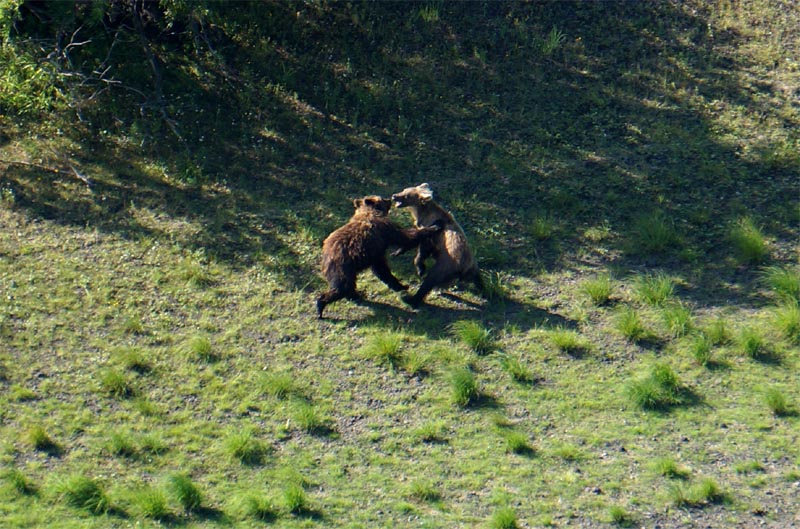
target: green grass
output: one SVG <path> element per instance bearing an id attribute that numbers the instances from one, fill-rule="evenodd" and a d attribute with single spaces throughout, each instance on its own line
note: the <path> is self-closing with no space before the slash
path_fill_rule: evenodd
<path id="1" fill-rule="evenodd" d="M 660 457 L 654 461 L 653 465 L 655 470 L 659 475 L 672 479 L 678 479 L 685 480 L 690 478 L 690 473 L 688 470 L 673 459 L 669 457 Z"/>
<path id="2" fill-rule="evenodd" d="M 430 503 L 441 501 L 441 492 L 436 488 L 434 484 L 426 480 L 413 481 L 409 486 L 408 495 L 413 499 L 421 502 Z"/>
<path id="3" fill-rule="evenodd" d="M 731 226 L 729 236 L 732 245 L 737 259 L 744 264 L 758 264 L 763 262 L 767 257 L 769 253 L 769 248 L 765 237 L 761 229 L 751 217 L 744 217 Z"/>
<path id="4" fill-rule="evenodd" d="M 606 275 L 601 275 L 584 281 L 581 285 L 581 292 L 596 306 L 602 306 L 608 303 L 611 297 L 613 290 L 613 285 L 610 276 Z"/>
<path id="5" fill-rule="evenodd" d="M 471 320 L 461 320 L 451 324 L 450 329 L 451 333 L 463 343 L 479 355 L 483 355 L 491 353 L 495 350 L 496 346 L 490 330 L 485 328 L 478 322 Z"/>
<path id="6" fill-rule="evenodd" d="M 55 490 L 57 494 L 63 502 L 72 507 L 86 511 L 92 514 L 99 515 L 104 514 L 110 510 L 110 501 L 102 486 L 95 480 L 84 475 L 78 474 L 73 474 L 58 481 L 55 486 Z"/>
<path id="7" fill-rule="evenodd" d="M 653 274 L 647 274 L 636 277 L 634 281 L 634 292 L 637 299 L 644 304 L 652 306 L 661 306 L 671 299 L 674 293 L 674 280 L 664 273 L 655 273 Z"/>
<path id="8" fill-rule="evenodd" d="M 796 411 L 783 392 L 778 387 L 769 387 L 764 393 L 764 402 L 772 413 L 778 417 L 785 417 L 795 415 Z"/>
<path id="9" fill-rule="evenodd" d="M 301 514 L 305 512 L 309 509 L 309 501 L 305 489 L 300 485 L 296 483 L 289 483 L 284 487 L 283 492 L 284 506 L 289 513 L 296 514 Z"/>
<path id="10" fill-rule="evenodd" d="M 777 2 L 485 2 L 465 8 L 455 3 L 179 2 L 153 2 L 93 4 L 0 2 L 0 344 L 0 524 L 23 529 L 109 527 L 490 527 L 505 507 L 519 527 L 647 525 L 655 518 L 661 526 L 791 525 L 799 456 L 796 445 L 798 366 L 797 258 L 800 238 L 797 209 L 799 12 Z M 458 281 L 434 291 L 418 311 L 412 311 L 368 269 L 358 276 L 359 301 L 336 302 L 326 320 L 317 320 L 313 301 L 325 287 L 320 271 L 322 241 L 351 216 L 354 197 L 385 195 L 429 181 L 436 200 L 460 222 L 482 272 L 483 291 Z M 111 501 L 106 516 L 68 505 L 55 488 L 59 476 L 91 477 Z M 413 265 L 414 250 L 398 255 L 386 254 L 393 273 L 414 293 L 421 282 Z M 189 477 L 201 504 L 177 497 L 170 477 Z M 38 424 L 58 449 L 38 449 L 27 432 Z M 426 502 L 409 494 L 414 483 L 426 486 L 440 497 Z M 290 507 L 283 492 L 294 482 L 306 507 Z M 389 219 L 411 227 L 409 210 L 396 209 Z M 455 334 L 455 322 L 471 322 L 471 338 Z M 703 477 L 713 477 L 717 491 L 699 490 Z M 669 366 L 673 377 L 653 376 L 657 364 Z M 672 468 L 653 470 L 660 457 L 672 458 Z M 672 485 L 689 501 L 672 501 Z M 766 402 L 771 387 L 784 398 Z M 766 470 L 743 471 L 755 460 Z"/>
<path id="11" fill-rule="evenodd" d="M 705 478 L 698 482 L 690 485 L 688 487 L 680 483 L 672 483 L 669 494 L 674 504 L 679 507 L 687 507 L 700 508 L 729 501 L 728 495 L 719 486 L 713 479 Z"/>
<path id="12" fill-rule="evenodd" d="M 509 507 L 499 507 L 492 515 L 490 525 L 491 529 L 514 529 L 518 527 L 517 520 L 517 516 L 514 510 Z"/>
<path id="13" fill-rule="evenodd" d="M 36 425 L 27 430 L 27 440 L 34 449 L 42 452 L 51 453 L 57 453 L 61 451 L 61 448 L 59 444 L 51 435 L 45 427 L 41 425 Z"/>
<path id="14" fill-rule="evenodd" d="M 198 487 L 188 475 L 182 474 L 176 474 L 169 476 L 167 483 L 170 494 L 174 497 L 181 506 L 185 512 L 190 512 L 197 511 L 201 506 L 203 502 L 203 495 Z"/>

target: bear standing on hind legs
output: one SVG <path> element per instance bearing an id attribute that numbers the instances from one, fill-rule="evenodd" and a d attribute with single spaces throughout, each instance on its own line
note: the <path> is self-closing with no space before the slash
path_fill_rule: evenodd
<path id="1" fill-rule="evenodd" d="M 480 292 L 484 289 L 477 263 L 470 249 L 464 232 L 452 215 L 433 200 L 433 193 L 427 182 L 418 186 L 407 188 L 391 197 L 397 208 L 408 207 L 416 227 L 421 229 L 429 226 L 442 225 L 442 231 L 420 244 L 414 263 L 419 275 L 423 276 L 426 270 L 425 261 L 427 257 L 432 256 L 435 262 L 417 291 L 413 296 L 403 296 L 403 301 L 416 309 L 433 288 L 444 286 L 456 280 L 473 281 Z"/>
<path id="2" fill-rule="evenodd" d="M 359 272 L 371 267 L 374 274 L 391 289 L 395 291 L 408 290 L 407 286 L 402 284 L 392 273 L 386 259 L 386 252 L 389 247 L 397 247 L 401 252 L 415 247 L 441 229 L 438 225 L 422 229 L 412 228 L 404 229 L 389 220 L 388 215 L 392 201 L 376 196 L 367 196 L 354 200 L 355 212 L 348 223 L 331 233 L 323 242 L 322 273 L 330 288 L 318 297 L 316 304 L 318 317 L 322 318 L 323 310 L 327 305 L 343 298 L 354 300 L 358 298 L 356 287 L 356 278 Z"/>

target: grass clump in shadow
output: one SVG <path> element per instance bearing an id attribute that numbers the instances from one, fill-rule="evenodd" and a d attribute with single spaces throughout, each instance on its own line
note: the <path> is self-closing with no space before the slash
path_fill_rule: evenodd
<path id="1" fill-rule="evenodd" d="M 688 404 L 693 400 L 691 392 L 682 385 L 677 375 L 669 365 L 662 363 L 655 364 L 647 376 L 630 382 L 626 388 L 627 395 L 634 404 L 645 411 L 667 411 L 675 406 Z"/>
<path id="2" fill-rule="evenodd" d="M 629 306 L 624 306 L 617 312 L 614 323 L 617 331 L 628 340 L 635 343 L 649 338 L 651 334 L 644 325 L 640 312 L 634 308 Z"/>
<path id="3" fill-rule="evenodd" d="M 414 437 L 423 443 L 438 444 L 446 443 L 448 430 L 445 421 L 434 421 L 422 425 L 413 432 Z"/>
<path id="4" fill-rule="evenodd" d="M 204 336 L 194 336 L 187 340 L 183 346 L 184 353 L 194 360 L 209 363 L 213 363 L 219 361 L 219 356 L 208 337 Z"/>
<path id="5" fill-rule="evenodd" d="M 771 347 L 766 338 L 760 331 L 752 327 L 748 327 L 741 330 L 737 339 L 737 344 L 739 349 L 746 357 L 759 362 L 768 363 L 780 363 L 781 359 L 778 353 Z"/>
<path id="6" fill-rule="evenodd" d="M 325 435 L 331 433 L 330 420 L 320 409 L 311 402 L 299 399 L 295 401 L 292 407 L 292 419 L 297 425 L 300 430 L 308 434 L 315 435 Z"/>
<path id="7" fill-rule="evenodd" d="M 410 484 L 408 493 L 410 497 L 416 500 L 427 503 L 433 503 L 441 500 L 442 496 L 438 489 L 431 482 L 424 480 L 416 480 Z"/>
<path id="8" fill-rule="evenodd" d="M 576 331 L 561 327 L 549 331 L 549 337 L 553 345 L 562 352 L 575 357 L 581 356 L 591 350 L 591 344 Z"/>
<path id="9" fill-rule="evenodd" d="M 461 320 L 453 323 L 450 327 L 451 333 L 472 350 L 479 355 L 484 355 L 492 353 L 496 350 L 496 345 L 490 330 L 485 328 L 478 322 L 471 320 Z"/>
<path id="10" fill-rule="evenodd" d="M 530 368 L 516 356 L 508 354 L 504 354 L 501 359 L 501 367 L 511 376 L 513 380 L 521 384 L 531 384 L 537 380 Z"/>
<path id="11" fill-rule="evenodd" d="M 117 351 L 115 355 L 118 363 L 126 370 L 133 371 L 140 374 L 145 374 L 150 372 L 153 368 L 152 364 L 143 352 L 137 348 L 124 348 Z"/>
<path id="12" fill-rule="evenodd" d="M 773 315 L 774 325 L 778 332 L 790 341 L 795 343 L 800 342 L 800 304 L 796 301 L 785 301 L 773 310 Z"/>
<path id="13" fill-rule="evenodd" d="M 662 315 L 666 329 L 670 336 L 676 338 L 684 336 L 690 332 L 694 327 L 693 315 L 691 309 L 682 303 L 679 302 L 666 304 L 662 309 Z"/>
<path id="14" fill-rule="evenodd" d="M 703 367 L 708 367 L 714 365 L 713 354 L 713 342 L 711 338 L 703 332 L 693 337 L 688 346 L 688 349 L 692 357 L 697 364 Z"/>
<path id="15" fill-rule="evenodd" d="M 75 474 L 63 479 L 56 484 L 55 490 L 63 502 L 72 507 L 80 509 L 96 515 L 101 515 L 107 513 L 110 508 L 110 501 L 107 495 L 98 482 L 86 476 L 79 474 Z"/>
<path id="16" fill-rule="evenodd" d="M 278 516 L 278 510 L 275 506 L 273 500 L 266 496 L 253 492 L 248 492 L 235 500 L 235 508 L 243 517 L 259 521 L 265 523 L 270 523 L 276 520 Z"/>
<path id="17" fill-rule="evenodd" d="M 766 260 L 769 251 L 765 236 L 763 234 L 760 227 L 749 216 L 741 219 L 730 228 L 729 237 L 736 255 L 737 260 L 743 264 L 757 264 Z"/>
<path id="18" fill-rule="evenodd" d="M 630 240 L 631 253 L 638 255 L 646 255 L 661 254 L 680 243 L 680 238 L 673 222 L 662 212 L 658 211 L 651 214 L 639 217 L 634 223 Z"/>
<path id="19" fill-rule="evenodd" d="M 508 431 L 503 434 L 505 441 L 507 453 L 512 453 L 518 455 L 533 456 L 535 452 L 529 441 L 528 436 L 520 432 L 512 431 Z"/>
<path id="20" fill-rule="evenodd" d="M 303 394 L 292 374 L 287 371 L 281 371 L 265 374 L 259 381 L 259 389 L 261 394 L 280 400 L 285 400 L 291 397 L 299 397 Z"/>
<path id="21" fill-rule="evenodd" d="M 105 443 L 104 451 L 113 456 L 129 458 L 134 458 L 137 454 L 137 449 L 131 437 L 130 432 L 113 432 Z"/>
<path id="22" fill-rule="evenodd" d="M 309 511 L 309 501 L 305 490 L 300 483 L 289 483 L 284 487 L 283 492 L 284 506 L 289 513 L 296 515 L 300 515 Z"/>

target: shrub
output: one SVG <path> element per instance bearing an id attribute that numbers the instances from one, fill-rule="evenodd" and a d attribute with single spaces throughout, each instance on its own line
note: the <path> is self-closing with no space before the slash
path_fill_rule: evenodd
<path id="1" fill-rule="evenodd" d="M 64 479 L 56 484 L 56 491 L 65 503 L 75 508 L 85 510 L 93 514 L 104 514 L 109 510 L 110 504 L 109 499 L 99 484 L 94 480 L 83 475 L 75 474 Z"/>
<path id="2" fill-rule="evenodd" d="M 451 332 L 475 352 L 480 355 L 488 354 L 494 351 L 496 347 L 490 331 L 486 329 L 478 322 L 470 320 L 461 320 L 453 323 L 450 327 Z"/>
<path id="3" fill-rule="evenodd" d="M 766 258 L 768 253 L 768 248 L 766 240 L 761 230 L 754 222 L 751 218 L 747 217 L 742 219 L 732 226 L 730 232 L 729 236 L 736 254 L 737 259 L 744 264 L 755 264 L 763 262 Z"/>

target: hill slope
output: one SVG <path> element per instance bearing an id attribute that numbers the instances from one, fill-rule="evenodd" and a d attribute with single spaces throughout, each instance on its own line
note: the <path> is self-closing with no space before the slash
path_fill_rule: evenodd
<path id="1" fill-rule="evenodd" d="M 2 2 L 5 70 L 0 93 L 0 293 L 0 455 L 3 468 L 0 513 L 14 527 L 236 526 L 318 527 L 602 527 L 610 524 L 682 527 L 792 527 L 800 474 L 798 443 L 798 310 L 800 14 L 787 2 L 494 3 L 195 3 L 164 1 L 90 7 L 66 3 Z M 338 302 L 318 321 L 312 299 L 324 285 L 317 272 L 321 240 L 350 216 L 353 197 L 393 192 L 425 180 L 466 229 L 491 288 L 485 295 L 461 290 L 436 293 L 415 313 L 368 273 L 360 278 L 363 303 Z M 416 285 L 409 255 L 390 260 L 399 277 Z"/>

